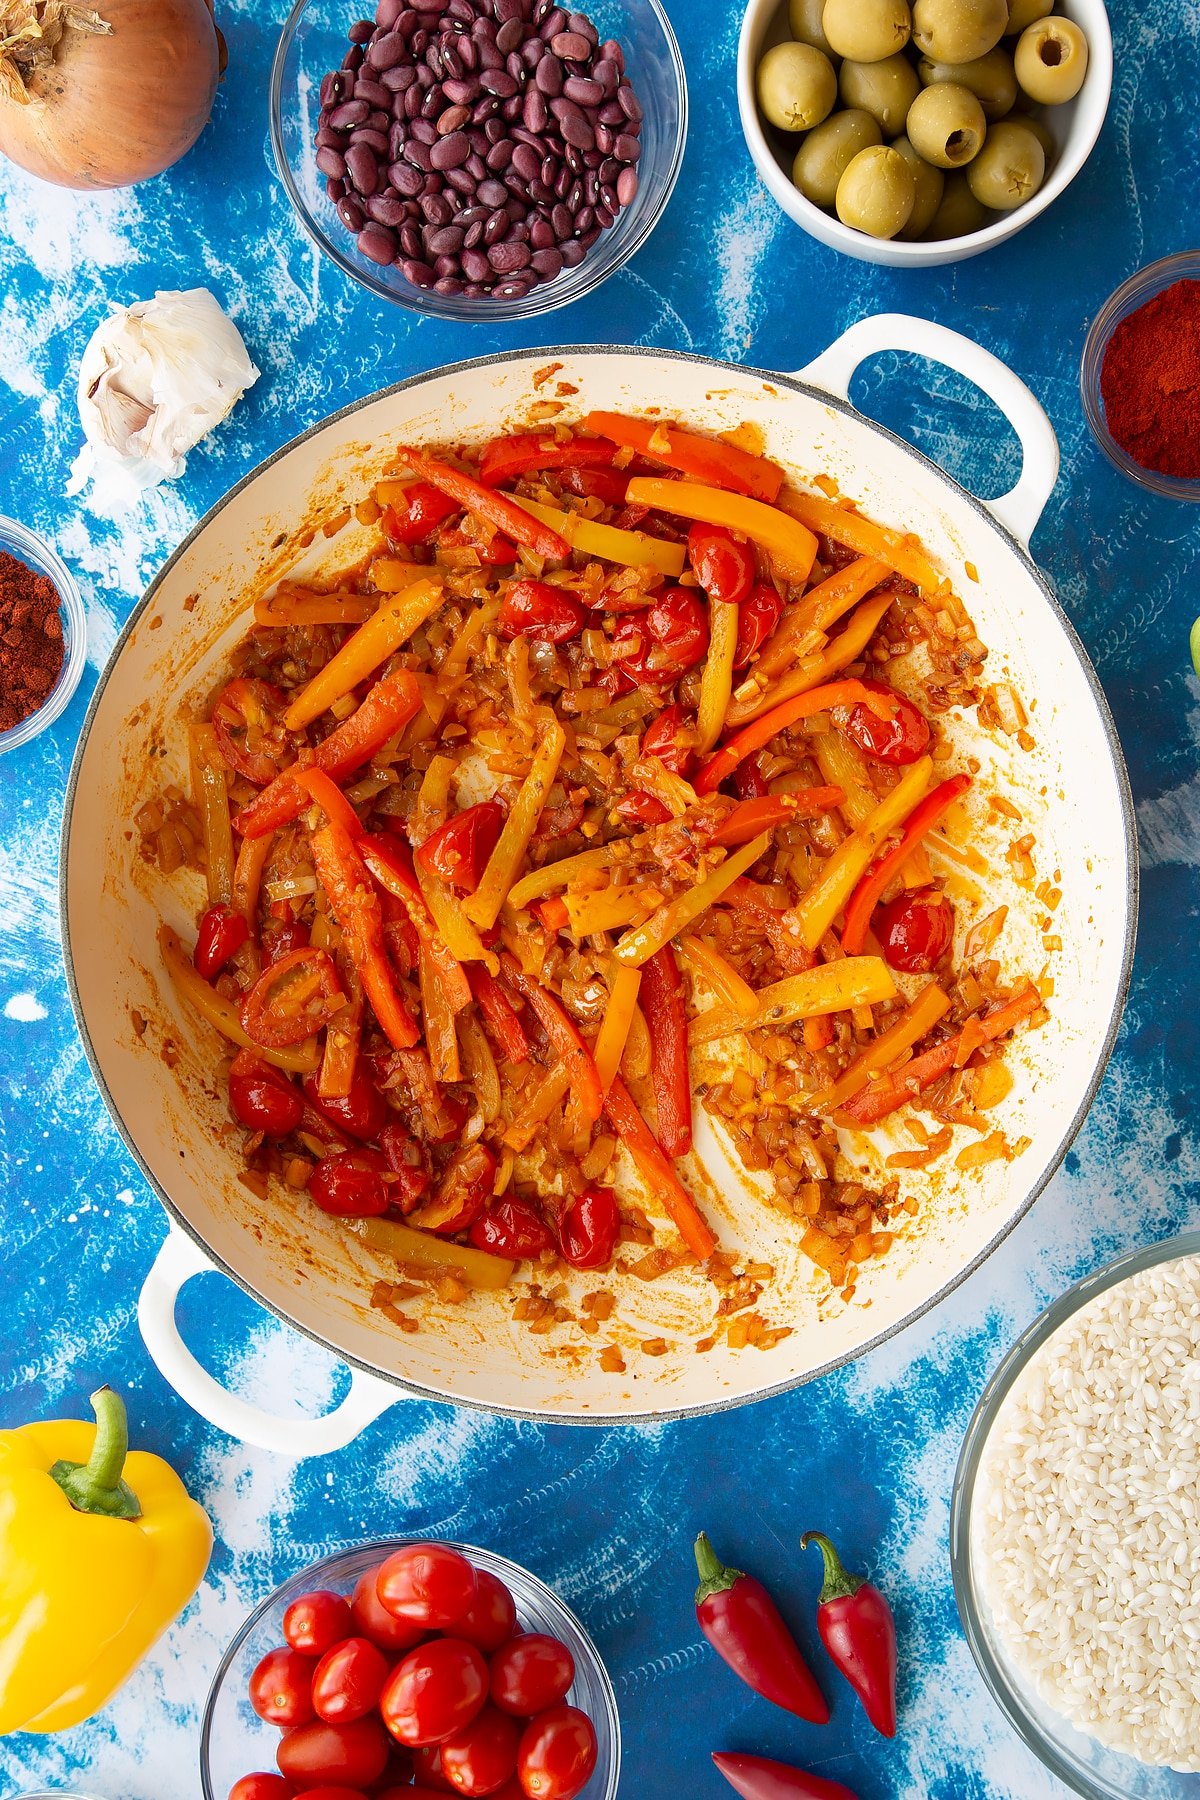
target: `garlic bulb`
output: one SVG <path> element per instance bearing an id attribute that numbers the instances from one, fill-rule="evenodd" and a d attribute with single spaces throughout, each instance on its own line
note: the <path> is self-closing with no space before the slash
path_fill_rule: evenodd
<path id="1" fill-rule="evenodd" d="M 116 309 L 95 331 L 83 355 L 78 382 L 78 404 L 86 442 L 72 466 L 67 493 L 79 493 L 91 479 L 94 497 L 128 509 L 145 489 L 182 474 L 187 453 L 224 418 L 260 373 L 249 357 L 240 333 L 209 290 L 199 288 L 180 292 L 160 292 L 152 299 Z"/>

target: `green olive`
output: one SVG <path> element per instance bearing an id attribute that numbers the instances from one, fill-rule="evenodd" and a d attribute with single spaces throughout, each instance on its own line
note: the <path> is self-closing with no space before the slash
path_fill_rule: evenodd
<path id="1" fill-rule="evenodd" d="M 976 96 L 965 87 L 951 83 L 939 83 L 924 90 L 913 103 L 907 118 L 907 134 L 918 154 L 936 167 L 947 169 L 963 167 L 978 154 L 984 142 L 987 128 L 982 106 Z"/>
<path id="2" fill-rule="evenodd" d="M 972 192 L 981 204 L 994 210 L 1009 211 L 1027 202 L 1042 184 L 1045 172 L 1045 155 L 1038 137 L 1025 125 L 1013 118 L 999 122 L 989 133 L 983 148 L 965 172 Z"/>
<path id="3" fill-rule="evenodd" d="M 878 123 L 870 114 L 858 109 L 847 109 L 836 113 L 806 135 L 794 159 L 792 177 L 796 186 L 808 200 L 826 209 L 833 209 L 840 179 L 850 161 L 862 150 L 881 143 L 881 132 Z"/>
<path id="4" fill-rule="evenodd" d="M 837 54 L 864 63 L 880 61 L 904 49 L 911 35 L 911 15 L 908 0 L 824 0 L 823 31 Z"/>
<path id="5" fill-rule="evenodd" d="M 1042 146 L 1048 168 L 1057 157 L 1059 146 L 1053 133 L 1043 119 L 1032 114 L 1021 112 L 1012 114 L 1013 121 L 1023 125 L 1032 132 Z"/>
<path id="6" fill-rule="evenodd" d="M 958 64 L 975 60 L 984 55 L 998 43 L 1008 24 L 1008 0 L 915 0 L 913 11 L 913 39 L 921 53 L 932 61 Z"/>
<path id="7" fill-rule="evenodd" d="M 903 156 L 890 146 L 878 145 L 861 150 L 847 166 L 839 182 L 836 194 L 836 211 L 842 223 L 876 238 L 889 239 L 897 235 L 909 219 L 916 199 L 916 181 L 912 170 Z"/>
<path id="8" fill-rule="evenodd" d="M 819 123 L 830 111 L 837 97 L 837 78 L 829 59 L 812 46 L 795 42 L 784 42 L 768 50 L 759 63 L 757 75 L 757 93 L 760 110 L 769 123 L 789 132 L 804 131 Z"/>
<path id="9" fill-rule="evenodd" d="M 1051 105 L 1069 101 L 1079 93 L 1086 75 L 1089 58 L 1088 42 L 1082 30 L 1069 18 L 1047 17 L 1029 26 L 1019 39 L 1014 55 L 1016 76 L 1022 90 L 1035 102 Z"/>
<path id="10" fill-rule="evenodd" d="M 878 62 L 866 63 L 849 60 L 843 62 L 840 74 L 839 91 L 843 106 L 867 111 L 877 120 L 885 137 L 894 137 L 903 131 L 908 111 L 921 88 L 915 69 L 905 56 L 898 54 Z"/>
<path id="11" fill-rule="evenodd" d="M 1009 18 L 1005 36 L 1018 36 L 1031 24 L 1053 12 L 1054 0 L 1009 0 Z"/>
<path id="12" fill-rule="evenodd" d="M 945 178 L 941 170 L 924 161 L 916 152 L 907 137 L 899 137 L 891 147 L 903 157 L 913 172 L 916 185 L 916 195 L 912 212 L 907 223 L 898 235 L 903 241 L 914 241 L 923 236 L 940 206 L 944 192 Z"/>
<path id="13" fill-rule="evenodd" d="M 831 59 L 835 53 L 824 32 L 822 22 L 825 0 L 789 0 L 789 28 L 793 39 L 819 49 Z"/>
<path id="14" fill-rule="evenodd" d="M 946 175 L 942 201 L 924 235 L 926 241 L 936 241 L 966 236 L 983 228 L 989 221 L 988 211 L 976 198 L 969 185 L 966 172 L 958 171 Z"/>
<path id="15" fill-rule="evenodd" d="M 965 64 L 937 63 L 923 57 L 919 64 L 920 79 L 927 86 L 948 82 L 967 88 L 980 100 L 986 120 L 995 121 L 1010 112 L 1017 98 L 1017 83 L 1011 54 L 1001 48 L 995 48 L 983 56 Z"/>

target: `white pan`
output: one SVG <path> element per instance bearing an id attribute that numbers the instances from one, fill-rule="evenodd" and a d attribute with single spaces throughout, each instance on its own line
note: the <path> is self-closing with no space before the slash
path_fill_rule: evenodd
<path id="1" fill-rule="evenodd" d="M 171 1218 L 171 1231 L 141 1295 L 141 1328 L 158 1367 L 198 1412 L 239 1437 L 298 1457 L 338 1447 L 405 1396 L 437 1397 L 509 1414 L 585 1422 L 675 1417 L 739 1404 L 790 1388 L 875 1345 L 936 1303 L 998 1244 L 1047 1183 L 1087 1113 L 1112 1046 L 1129 977 L 1136 908 L 1134 825 L 1126 775 L 1107 705 L 1080 643 L 1024 548 L 1058 475 L 1057 445 L 1047 417 L 1024 385 L 996 359 L 952 331 L 897 314 L 863 320 L 799 375 L 768 375 L 689 355 L 610 348 L 567 348 L 486 358 L 419 376 L 351 407 L 287 446 L 232 491 L 173 555 L 129 621 L 92 701 L 72 771 L 63 833 L 62 906 L 67 970 L 82 1039 L 115 1123 Z M 212 1077 L 216 1045 L 171 993 L 151 954 L 160 915 L 190 937 L 201 898 L 198 880 L 163 882 L 137 859 L 133 812 L 164 780 L 186 781 L 181 703 L 211 686 L 257 588 L 290 567 L 345 561 L 358 526 L 302 554 L 300 540 L 370 489 L 399 441 L 478 441 L 529 419 L 529 404 L 558 395 L 570 419 L 592 405 L 663 413 L 714 432 L 751 421 L 800 482 L 827 473 L 874 518 L 916 532 L 965 596 L 990 655 L 989 675 L 1011 680 L 1031 708 L 1032 751 L 962 724 L 975 752 L 1023 814 L 1020 826 L 977 807 L 976 845 L 987 859 L 986 905 L 1009 901 L 1005 974 L 1053 972 L 1050 1022 L 1009 1051 L 1016 1084 L 994 1116 L 1010 1142 L 1030 1140 L 1015 1160 L 904 1177 L 920 1208 L 888 1256 L 864 1268 L 853 1303 L 843 1305 L 797 1248 L 798 1229 L 742 1180 L 702 1122 L 699 1141 L 715 1190 L 706 1203 L 722 1242 L 776 1268 L 759 1312 L 792 1331 L 767 1350 L 694 1349 L 712 1321 L 714 1292 L 696 1270 L 642 1283 L 629 1276 L 573 1276 L 572 1300 L 603 1284 L 617 1295 L 616 1317 L 594 1338 L 568 1323 L 541 1337 L 512 1319 L 512 1297 L 478 1296 L 462 1307 L 421 1302 L 421 1330 L 405 1336 L 368 1304 L 373 1281 L 392 1274 L 307 1202 L 255 1197 L 239 1184 L 228 1116 Z M 188 1277 L 214 1266 L 353 1368 L 349 1396 L 323 1419 L 285 1422 L 228 1393 L 194 1361 L 174 1326 L 175 1296 Z M 845 398 L 856 366 L 884 348 L 921 354 L 957 370 L 989 394 L 1014 425 L 1025 457 L 1019 483 L 984 506 L 923 456 L 858 414 Z M 1035 834 L 1037 874 L 1063 893 L 1044 946 L 1042 904 L 1013 885 L 1006 847 L 1024 831 Z M 912 1140 L 893 1124 L 867 1152 L 870 1163 Z M 602 1369 L 598 1347 L 619 1344 L 626 1372 Z M 661 1336 L 671 1351 L 648 1357 L 638 1345 Z M 139 1038 L 131 1013 L 151 1021 Z"/>

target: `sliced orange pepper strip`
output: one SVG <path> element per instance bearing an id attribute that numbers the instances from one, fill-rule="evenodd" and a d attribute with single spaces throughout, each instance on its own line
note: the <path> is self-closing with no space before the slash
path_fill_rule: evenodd
<path id="1" fill-rule="evenodd" d="M 295 780 L 325 813 L 329 822 L 337 824 L 352 838 L 357 838 L 362 832 L 361 822 L 341 790 L 323 771 L 314 766 L 295 770 Z"/>
<path id="2" fill-rule="evenodd" d="M 675 426 L 597 409 L 584 416 L 585 429 L 688 475 L 772 503 L 778 494 L 783 480 L 783 469 L 765 457 L 757 456 L 721 440 L 682 430 Z"/>
<path id="3" fill-rule="evenodd" d="M 874 1124 L 915 1097 L 953 1069 L 964 1033 L 960 1032 L 911 1061 L 893 1075 L 888 1076 L 852 1099 L 834 1117 L 834 1122 L 860 1128 Z M 990 1042 L 1007 1035 L 1043 1005 L 1041 993 L 1032 985 L 982 1019 L 972 1019 L 964 1029 L 971 1028 L 977 1035 L 977 1042 Z"/>
<path id="4" fill-rule="evenodd" d="M 400 446 L 397 453 L 403 463 L 462 507 L 485 519 L 514 541 L 549 559 L 566 560 L 570 554 L 570 547 L 559 534 L 527 513 L 511 498 L 485 486 L 479 481 L 448 464 L 428 458 L 409 446 Z"/>
<path id="5" fill-rule="evenodd" d="M 635 477 L 627 487 L 627 505 L 643 505 L 672 515 L 739 531 L 769 552 L 781 573 L 794 584 L 808 580 L 818 549 L 817 537 L 802 524 L 778 509 L 756 499 L 688 481 Z"/>
<path id="6" fill-rule="evenodd" d="M 397 990 L 384 943 L 382 909 L 369 872 L 347 831 L 334 822 L 312 835 L 310 843 L 318 875 L 343 936 L 345 946 L 385 1036 L 395 1049 L 409 1049 L 419 1041 L 421 1033 Z"/>
<path id="7" fill-rule="evenodd" d="M 521 996 L 536 1015 L 564 1066 L 570 1073 L 571 1085 L 590 1124 L 600 1116 L 604 1101 L 600 1079 L 591 1053 L 573 1021 L 556 997 L 525 973 L 511 955 L 505 951 L 500 960 L 505 979 Z"/>
<path id="8" fill-rule="evenodd" d="M 817 687 L 782 703 L 747 726 L 730 740 L 703 765 L 693 784 L 696 792 L 701 795 L 714 792 L 745 758 L 767 743 L 779 732 L 800 721 L 836 706 L 866 703 L 879 712 L 881 698 L 856 680 L 844 680 Z"/>
<path id="9" fill-rule="evenodd" d="M 804 820 L 821 816 L 839 806 L 846 796 L 840 786 L 826 784 L 743 801 L 736 805 L 710 840 L 713 845 L 728 846 L 745 843 L 762 833 L 794 819 Z"/>
<path id="10" fill-rule="evenodd" d="M 644 1180 L 656 1199 L 664 1206 L 693 1256 L 701 1263 L 706 1263 L 716 1249 L 716 1239 L 641 1114 L 622 1078 L 617 1074 L 613 1079 L 604 1102 L 604 1108 L 614 1128 L 633 1158 Z"/>

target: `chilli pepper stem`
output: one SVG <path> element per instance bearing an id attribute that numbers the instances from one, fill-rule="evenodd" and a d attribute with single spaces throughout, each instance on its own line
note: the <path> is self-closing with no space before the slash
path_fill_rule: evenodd
<path id="1" fill-rule="evenodd" d="M 801 1537 L 801 1548 L 806 1550 L 813 1542 L 820 1548 L 824 1564 L 824 1582 L 818 1598 L 818 1604 L 824 1604 L 835 1599 L 853 1597 L 864 1584 L 865 1578 L 850 1574 L 845 1568 L 833 1543 L 825 1534 L 818 1531 L 807 1531 Z"/>
<path id="2" fill-rule="evenodd" d="M 706 1533 L 702 1532 L 695 1539 L 694 1550 L 700 1582 L 696 1592 L 695 1601 L 697 1607 L 713 1595 L 730 1590 L 743 1576 L 743 1572 L 723 1564 L 718 1557 Z"/>
<path id="3" fill-rule="evenodd" d="M 75 1510 L 128 1520 L 141 1518 L 141 1508 L 136 1496 L 122 1477 L 128 1450 L 128 1422 L 124 1401 L 106 1384 L 89 1397 L 96 1416 L 96 1433 L 91 1453 L 85 1465 L 61 1459 L 50 1468 L 50 1476 L 62 1490 Z"/>

